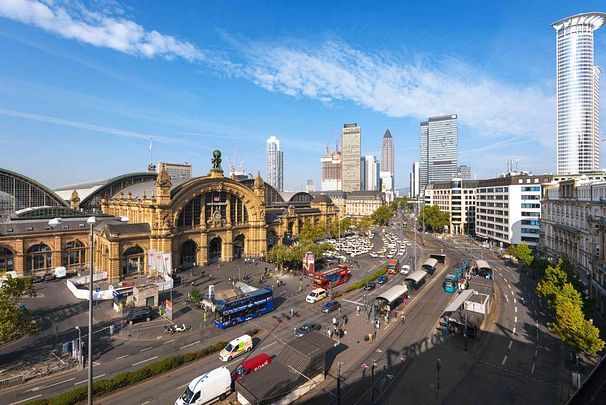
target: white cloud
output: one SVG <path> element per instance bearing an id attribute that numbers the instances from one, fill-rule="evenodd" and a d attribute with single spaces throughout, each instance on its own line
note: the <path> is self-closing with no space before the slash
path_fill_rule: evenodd
<path id="1" fill-rule="evenodd" d="M 179 40 L 172 36 L 161 34 L 155 30 L 146 31 L 144 27 L 134 22 L 106 11 L 102 12 L 94 12 L 77 3 L 62 3 L 51 0 L 1 0 L 0 5 L 0 16 L 38 27 L 47 31 L 55 33 L 69 39 L 73 39 L 99 47 L 109 48 L 125 53 L 147 58 L 160 57 L 170 60 L 177 58 L 182 58 L 191 62 L 204 59 L 204 53 L 192 43 Z"/>
<path id="2" fill-rule="evenodd" d="M 258 44 L 239 48 L 244 52 L 247 66 L 243 73 L 260 86 L 268 90 L 298 97 L 307 97 L 329 103 L 334 100 L 349 100 L 359 105 L 393 117 L 410 117 L 425 119 L 430 116 L 458 113 L 461 123 L 473 128 L 480 134 L 494 134 L 531 135 L 545 144 L 553 141 L 555 108 L 553 97 L 547 95 L 543 88 L 528 86 L 515 86 L 500 82 L 457 60 L 447 59 L 436 65 L 421 61 L 403 61 L 394 56 L 361 52 L 341 42 L 329 41 L 318 47 L 310 48 L 262 45 Z"/>

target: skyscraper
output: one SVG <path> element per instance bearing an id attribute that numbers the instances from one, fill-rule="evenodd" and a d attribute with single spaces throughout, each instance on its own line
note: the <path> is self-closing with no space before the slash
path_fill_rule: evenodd
<path id="1" fill-rule="evenodd" d="M 374 155 L 368 155 L 363 157 L 364 169 L 364 186 L 363 190 L 374 191 L 379 191 L 379 181 L 380 183 L 379 174 L 380 167 L 379 163 Z"/>
<path id="2" fill-rule="evenodd" d="M 382 143 L 381 166 L 381 171 L 386 172 L 390 172 L 393 176 L 395 167 L 394 156 L 394 149 L 393 138 L 388 128 L 383 137 Z"/>
<path id="3" fill-rule="evenodd" d="M 419 162 L 413 162 L 412 168 L 412 172 L 410 174 L 410 183 L 409 187 L 410 193 L 410 197 L 415 198 L 419 195 L 420 189 L 420 167 Z"/>
<path id="4" fill-rule="evenodd" d="M 283 151 L 280 150 L 280 141 L 274 136 L 267 139 L 267 182 L 279 191 L 283 191 Z"/>
<path id="5" fill-rule="evenodd" d="M 600 139 L 599 132 L 599 76 L 602 70 L 594 64 L 594 37 L 593 32 L 602 26 L 606 17 L 606 13 L 583 13 L 560 20 L 550 25 L 556 30 L 557 66 L 557 174 L 571 174 L 599 170 Z"/>
<path id="6" fill-rule="evenodd" d="M 166 171 L 171 179 L 188 179 L 192 177 L 192 168 L 191 164 L 187 162 L 182 163 L 176 163 L 158 162 L 158 172 L 162 171 Z"/>
<path id="7" fill-rule="evenodd" d="M 328 153 L 328 146 L 327 148 L 327 152 L 321 159 L 322 168 L 321 189 L 323 191 L 333 191 L 342 189 L 342 176 L 341 178 L 342 168 L 341 153 L 337 150 Z"/>
<path id="8" fill-rule="evenodd" d="M 342 137 L 341 141 L 342 149 L 342 190 L 347 192 L 360 190 L 361 182 L 361 167 L 360 162 L 361 152 L 361 131 L 359 126 L 355 123 L 348 124 L 345 124 L 342 130 Z"/>
<path id="9" fill-rule="evenodd" d="M 458 139 L 457 118 L 456 114 L 443 116 L 431 117 L 426 121 L 420 123 L 420 188 L 419 193 L 421 194 L 428 183 L 439 181 L 449 181 L 458 174 Z"/>
<path id="10" fill-rule="evenodd" d="M 467 165 L 460 165 L 459 164 L 457 177 L 461 178 L 463 180 L 471 180 L 471 167 Z"/>

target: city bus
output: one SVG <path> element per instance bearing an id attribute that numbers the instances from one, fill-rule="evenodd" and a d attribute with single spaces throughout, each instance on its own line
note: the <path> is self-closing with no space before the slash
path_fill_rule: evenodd
<path id="1" fill-rule="evenodd" d="M 263 315 L 274 310 L 273 291 L 271 288 L 261 288 L 247 293 L 242 296 L 227 300 L 219 300 L 216 305 L 215 310 L 215 326 L 219 328 L 224 329 Z"/>

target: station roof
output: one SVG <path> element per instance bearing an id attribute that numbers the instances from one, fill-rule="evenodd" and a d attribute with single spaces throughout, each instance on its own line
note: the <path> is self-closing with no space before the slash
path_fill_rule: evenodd
<path id="1" fill-rule="evenodd" d="M 452 313 L 458 310 L 464 303 L 473 293 L 473 290 L 468 289 L 463 291 L 448 305 L 444 311 L 444 313 Z"/>
<path id="2" fill-rule="evenodd" d="M 437 259 L 433 258 L 429 258 L 424 261 L 423 266 L 428 266 L 434 268 L 437 264 L 438 263 Z"/>
<path id="3" fill-rule="evenodd" d="M 476 265 L 478 269 L 486 268 L 491 269 L 492 269 L 490 265 L 489 265 L 487 261 L 483 260 L 476 260 Z"/>
<path id="4" fill-rule="evenodd" d="M 376 297 L 377 299 L 381 298 L 391 303 L 395 302 L 398 298 L 402 297 L 408 290 L 407 286 L 403 285 L 397 285 L 392 287 L 388 290 L 380 294 Z"/>
<path id="5" fill-rule="evenodd" d="M 427 277 L 428 273 L 422 270 L 417 270 L 410 274 L 411 275 L 406 276 L 405 280 L 411 280 L 417 283 L 426 277 Z"/>

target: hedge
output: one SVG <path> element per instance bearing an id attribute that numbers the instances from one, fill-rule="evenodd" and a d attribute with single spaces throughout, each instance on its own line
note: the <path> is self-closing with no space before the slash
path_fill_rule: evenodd
<path id="1" fill-rule="evenodd" d="M 172 370 L 186 364 L 200 359 L 223 349 L 228 342 L 219 342 L 213 345 L 208 346 L 198 351 L 179 355 L 171 356 L 138 369 L 134 371 L 124 372 L 116 375 L 110 379 L 99 380 L 93 383 L 93 397 L 98 396 L 105 395 L 140 382 L 150 378 Z M 27 405 L 73 405 L 87 401 L 88 389 L 84 386 L 58 395 L 49 399 L 40 399 L 28 402 Z M 247 332 L 251 336 L 256 335 L 260 330 L 254 329 Z"/>
<path id="2" fill-rule="evenodd" d="M 343 291 L 340 294 L 346 293 L 363 287 L 368 282 L 376 280 L 376 279 L 385 274 L 386 274 L 387 270 L 387 266 L 385 265 L 370 275 L 359 281 L 350 285 Z"/>

